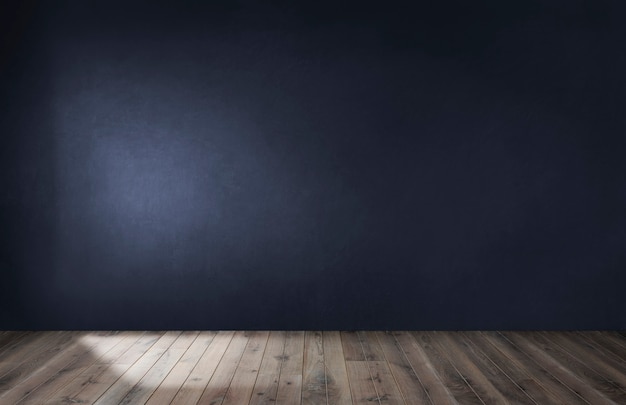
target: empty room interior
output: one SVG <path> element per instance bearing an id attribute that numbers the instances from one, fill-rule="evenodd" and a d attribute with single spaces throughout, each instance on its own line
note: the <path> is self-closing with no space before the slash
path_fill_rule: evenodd
<path id="1" fill-rule="evenodd" d="M 404 1 L 109 0 L 3 1 L 0 18 L 0 404 L 236 404 L 406 404 L 626 404 L 626 5 L 618 0 Z"/>

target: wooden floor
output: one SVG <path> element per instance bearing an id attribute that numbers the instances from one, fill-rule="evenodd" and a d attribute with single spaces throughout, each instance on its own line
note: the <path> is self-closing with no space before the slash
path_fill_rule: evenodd
<path id="1" fill-rule="evenodd" d="M 307 332 L 298 331 L 140 332 L 0 332 L 0 404 L 353 404 L 585 404 L 626 403 L 626 335 L 618 332 Z"/>

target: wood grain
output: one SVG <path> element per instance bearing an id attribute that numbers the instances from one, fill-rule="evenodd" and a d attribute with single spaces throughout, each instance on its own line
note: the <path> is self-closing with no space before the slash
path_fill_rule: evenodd
<path id="1" fill-rule="evenodd" d="M 150 397 L 146 404 L 153 405 L 167 404 L 171 403 L 178 391 L 178 388 L 182 386 L 198 362 L 213 340 L 216 334 L 215 332 L 201 332 L 189 347 L 168 375 Z"/>
<path id="2" fill-rule="evenodd" d="M 305 335 L 305 340 L 303 364 L 302 404 L 311 405 L 327 403 L 326 382 L 324 355 L 323 337 L 322 332 L 316 331 L 307 331 Z"/>
<path id="3" fill-rule="evenodd" d="M 172 403 L 189 404 L 196 404 L 213 375 L 230 345 L 234 337 L 234 332 L 230 331 L 219 331 L 208 346 L 187 378 L 176 394 Z"/>
<path id="4" fill-rule="evenodd" d="M 347 405 L 352 403 L 348 380 L 348 376 L 345 362 L 340 333 L 336 331 L 325 331 L 323 334 L 323 340 L 324 360 L 326 376 L 326 387 L 329 404 L 338 405 Z"/>
<path id="5" fill-rule="evenodd" d="M 535 404 L 626 404 L 626 338 L 618 332 L 537 332 L 345 331 L 268 331 L 70 332 L 22 332 L 0 331 L 0 404 L 194 404 L 323 404 L 336 405 L 359 404 Z"/>
<path id="6" fill-rule="evenodd" d="M 250 336 L 256 337 L 254 332 L 249 333 L 240 331 L 235 333 L 229 345 L 197 403 L 208 405 L 216 405 L 222 403 L 230 386 L 230 384 L 236 372 L 242 357 L 248 346 L 248 341 Z"/>
<path id="7" fill-rule="evenodd" d="M 288 331 L 286 334 L 282 368 L 278 385 L 276 403 L 292 404 L 296 405 L 301 404 L 303 378 L 302 377 L 303 370 L 304 344 L 305 333 L 302 331 Z"/>
<path id="8" fill-rule="evenodd" d="M 279 378 L 284 360 L 283 356 L 284 352 L 286 335 L 284 331 L 272 331 L 269 335 L 268 340 L 263 357 L 250 402 L 250 404 L 256 405 L 267 404 L 272 404 L 276 402 Z"/>

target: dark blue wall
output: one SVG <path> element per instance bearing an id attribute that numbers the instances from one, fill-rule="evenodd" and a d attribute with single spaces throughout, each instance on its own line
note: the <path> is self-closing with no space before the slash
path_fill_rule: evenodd
<path id="1" fill-rule="evenodd" d="M 0 197 L 0 328 L 172 329 L 176 328 L 395 329 L 626 328 L 626 39 L 624 7 L 617 1 L 536 1 L 430 2 L 410 7 L 399 3 L 275 2 L 144 2 L 19 2 L 2 10 Z"/>

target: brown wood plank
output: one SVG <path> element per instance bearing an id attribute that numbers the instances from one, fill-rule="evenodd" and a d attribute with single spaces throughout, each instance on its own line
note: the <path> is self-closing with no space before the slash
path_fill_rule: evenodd
<path id="1" fill-rule="evenodd" d="M 423 349 L 418 343 L 414 336 L 408 332 L 399 331 L 401 332 L 393 332 L 392 334 L 397 343 L 397 347 L 403 352 L 413 371 L 419 378 L 422 385 L 427 393 L 433 404 L 458 404 L 455 398 L 440 378 L 434 366 Z"/>
<path id="2" fill-rule="evenodd" d="M 367 361 L 346 361 L 346 366 L 353 404 L 365 404 L 380 403 L 378 394 L 375 387 L 372 379 Z"/>
<path id="3" fill-rule="evenodd" d="M 100 378 L 111 366 L 114 363 L 134 344 L 140 339 L 143 333 L 137 332 L 126 332 L 120 335 L 122 338 L 116 345 L 107 352 L 103 352 L 101 348 L 97 348 L 99 352 L 103 353 L 94 363 L 69 383 L 56 392 L 46 400 L 45 404 L 49 405 L 63 403 L 79 403 L 76 398 L 87 386 Z"/>
<path id="4" fill-rule="evenodd" d="M 252 394 L 256 381 L 269 336 L 269 332 L 258 331 L 251 333 L 246 348 L 224 399 L 223 404 L 228 405 L 246 404 L 250 403 Z"/>
<path id="5" fill-rule="evenodd" d="M 606 338 L 614 340 L 617 344 L 621 345 L 625 350 L 626 348 L 626 332 L 622 331 L 604 331 L 600 332 L 595 332 L 601 334 Z"/>
<path id="6" fill-rule="evenodd" d="M 533 400 L 529 397 L 498 368 L 493 365 L 481 352 L 476 350 L 457 332 L 432 332 L 434 339 L 438 339 L 446 350 L 446 354 L 455 367 L 464 377 L 484 403 L 503 403 L 510 402 L 526 404 L 534 404 Z"/>
<path id="7" fill-rule="evenodd" d="M 302 404 L 327 404 L 326 383 L 326 379 L 324 363 L 323 337 L 322 332 L 316 331 L 306 331 L 305 336 L 303 374 L 302 399 Z"/>
<path id="8" fill-rule="evenodd" d="M 94 404 L 101 405 L 118 404 L 136 385 L 175 341 L 182 332 L 171 331 L 163 334 L 156 343 L 155 343 L 129 368 L 114 382 Z"/>
<path id="9" fill-rule="evenodd" d="M 364 356 L 368 359 L 368 364 L 375 387 L 381 403 L 397 405 L 406 403 L 398 387 L 395 379 L 384 356 L 383 351 L 374 332 L 359 332 L 359 336 L 361 341 L 364 352 Z"/>
<path id="10" fill-rule="evenodd" d="M 179 336 L 165 351 L 156 362 L 127 394 L 123 398 L 119 403 L 121 405 L 144 404 L 170 372 L 196 338 L 199 332 L 182 332 Z"/>
<path id="11" fill-rule="evenodd" d="M 283 365 L 282 364 L 281 374 L 290 375 L 302 375 L 304 348 L 304 331 L 287 331 L 286 335 Z"/>
<path id="12" fill-rule="evenodd" d="M 214 374 L 222 358 L 226 352 L 233 339 L 234 335 L 234 331 L 219 331 L 216 335 L 195 366 L 175 396 L 172 404 L 196 404 L 208 383 Z"/>
<path id="13" fill-rule="evenodd" d="M 68 383 L 72 379 L 96 360 L 91 354 L 94 347 L 99 343 L 104 346 L 103 350 L 105 350 L 114 343 L 113 339 L 92 340 L 86 344 L 80 336 L 69 346 L 47 362 L 27 379 L 0 397 L 0 400 L 6 403 L 16 404 L 26 400 L 30 403 L 43 403 L 52 394 L 61 387 Z"/>
<path id="14" fill-rule="evenodd" d="M 440 355 L 446 358 L 466 383 L 482 402 L 487 403 L 505 403 L 506 400 L 500 393 L 488 380 L 482 373 L 478 367 L 476 367 L 461 349 L 443 332 L 423 332 L 423 334 L 430 337 L 431 344 L 437 347 Z"/>
<path id="15" fill-rule="evenodd" d="M 600 392 L 589 386 L 566 366 L 575 366 L 574 363 L 562 364 L 549 354 L 557 354 L 550 345 L 545 345 L 543 349 L 537 346 L 537 342 L 533 337 L 532 333 L 521 333 L 501 332 L 503 336 L 522 351 L 535 362 L 548 371 L 571 390 L 590 404 L 609 404 L 614 403 Z"/>
<path id="16" fill-rule="evenodd" d="M 401 404 L 510 403 L 535 405 L 552 404 L 583 404 L 626 403 L 626 364 L 623 356 L 625 339 L 615 332 L 371 332 L 305 331 L 201 332 L 26 332 L 17 334 L 0 330 L 0 354 L 11 362 L 1 362 L 0 386 L 13 387 L 1 394 L 0 403 L 45 405 L 78 403 L 147 404 L 299 404 L 303 403 L 345 405 L 354 403 Z"/>
<path id="17" fill-rule="evenodd" d="M 606 364 L 619 371 L 621 375 L 626 375 L 626 362 L 624 359 L 620 359 L 616 354 L 595 340 L 588 337 L 589 333 L 564 332 L 564 337 L 575 344 L 584 347 L 588 352 L 593 354 L 602 364 Z"/>
<path id="18" fill-rule="evenodd" d="M 566 405 L 566 402 L 560 399 L 553 393 L 541 385 L 540 379 L 536 379 L 534 374 L 514 358 L 508 356 L 490 343 L 478 332 L 467 331 L 462 333 L 476 350 L 480 350 L 489 360 L 512 380 L 517 385 L 538 405 L 545 404 L 559 404 Z"/>
<path id="19" fill-rule="evenodd" d="M 584 342 L 594 348 L 598 352 L 603 353 L 605 358 L 610 358 L 615 365 L 613 365 L 624 373 L 626 373 L 626 350 L 618 343 L 612 339 L 609 339 L 605 333 L 597 332 L 578 332 L 575 339 L 582 344 Z"/>
<path id="20" fill-rule="evenodd" d="M 35 390 L 30 393 L 25 400 L 26 403 L 32 403 L 41 404 L 46 402 L 60 390 L 69 384 L 85 372 L 91 367 L 104 355 L 110 351 L 123 341 L 126 336 L 124 333 L 112 332 L 111 335 L 104 336 L 91 333 L 81 336 L 79 342 L 83 349 L 75 354 L 72 360 L 60 370 L 59 370 Z"/>
<path id="21" fill-rule="evenodd" d="M 380 361 L 385 359 L 384 355 L 379 343 L 375 335 L 370 331 L 358 331 L 357 336 L 363 352 L 363 356 L 364 360 L 373 361 Z"/>
<path id="22" fill-rule="evenodd" d="M 284 358 L 284 351 L 286 335 L 284 331 L 271 331 L 268 340 L 252 395 L 250 405 L 275 404 L 276 400 L 279 379 Z"/>
<path id="23" fill-rule="evenodd" d="M 277 400 L 277 392 L 279 379 L 279 375 L 271 374 L 258 374 L 249 404 L 252 405 L 271 404 L 275 404 Z"/>
<path id="24" fill-rule="evenodd" d="M 587 356 L 583 348 L 575 348 L 571 353 L 564 348 L 563 345 L 568 345 L 567 341 L 562 340 L 559 333 L 553 332 L 546 334 L 536 332 L 534 333 L 525 333 L 534 344 L 561 364 L 592 388 L 596 390 L 609 399 L 618 403 L 622 403 L 626 404 L 626 393 L 621 389 L 620 385 L 609 378 L 606 378 L 590 366 L 595 359 L 591 357 Z M 610 373 L 611 367 L 603 367 L 606 373 Z M 620 379 L 626 379 L 625 377 L 615 373 L 615 376 Z"/>
<path id="25" fill-rule="evenodd" d="M 570 389 L 559 380 L 552 375 L 549 371 L 536 362 L 523 351 L 498 332 L 481 332 L 487 341 L 510 358 L 521 364 L 523 369 L 526 370 L 538 380 L 544 388 L 552 393 L 567 404 L 588 404 L 585 400 Z"/>
<path id="26" fill-rule="evenodd" d="M 410 403 L 416 402 L 422 404 L 433 404 L 427 392 L 424 388 L 419 377 L 412 367 L 393 335 L 389 332 L 376 332 L 377 337 L 390 370 L 396 380 L 405 402 Z"/>
<path id="27" fill-rule="evenodd" d="M 301 403 L 301 394 L 303 379 L 304 337 L 305 333 L 302 331 L 288 331 L 286 335 L 282 366 L 279 381 L 277 393 L 277 403 L 284 403 L 297 405 Z"/>
<path id="28" fill-rule="evenodd" d="M 75 344 L 80 334 L 69 332 L 52 332 L 47 334 L 41 333 L 32 336 L 37 338 L 33 340 L 29 339 L 24 342 L 24 347 L 13 346 L 10 355 L 0 362 L 0 396 L 32 376 L 42 367 L 67 348 Z"/>
<path id="29" fill-rule="evenodd" d="M 326 387 L 329 405 L 350 405 L 352 402 L 349 386 L 347 373 L 341 340 L 340 332 L 334 331 L 323 331 L 324 361 L 326 373 Z"/>
<path id="30" fill-rule="evenodd" d="M 52 356 L 56 355 L 59 351 L 58 343 L 67 342 L 66 347 L 74 343 L 74 340 L 80 335 L 76 332 L 58 331 L 60 332 L 39 332 L 30 334 L 25 337 L 22 342 L 18 341 L 14 341 L 8 344 L 8 348 L 0 354 L 0 381 L 6 382 L 4 376 L 18 367 L 22 366 L 26 363 L 39 363 L 36 359 L 43 351 Z"/>
<path id="31" fill-rule="evenodd" d="M 238 331 L 234 335 L 230 344 L 221 359 L 216 369 L 208 383 L 198 402 L 198 405 L 217 405 L 222 403 L 229 388 L 238 366 L 245 351 L 251 334 L 249 332 Z"/>
<path id="32" fill-rule="evenodd" d="M 301 404 L 302 375 L 288 374 L 290 375 L 281 375 L 277 392 L 276 404 L 290 404 L 297 405 Z"/>
<path id="33" fill-rule="evenodd" d="M 365 357 L 361 343 L 357 331 L 342 331 L 341 333 L 342 347 L 346 362 L 347 361 L 363 361 L 367 360 Z"/>
<path id="34" fill-rule="evenodd" d="M 4 369 L 4 366 L 14 366 L 21 363 L 33 350 L 35 350 L 45 342 L 53 337 L 53 335 L 66 334 L 70 332 L 58 331 L 60 332 L 30 332 L 25 334 L 18 339 L 11 340 L 8 344 L 4 346 L 0 352 L 0 375 L 4 374 L 7 370 Z"/>
<path id="35" fill-rule="evenodd" d="M 546 334 L 562 347 L 579 360 L 593 369 L 609 381 L 613 382 L 619 388 L 624 391 L 626 390 L 626 369 L 623 369 L 621 364 L 613 357 L 608 357 L 600 351 L 595 350 L 593 346 L 587 344 L 585 340 L 581 339 L 572 339 L 571 334 L 563 333 L 554 334 L 548 333 Z"/>
<path id="36" fill-rule="evenodd" d="M 12 403 L 14 404 L 29 395 L 49 379 L 54 376 L 55 372 L 61 369 L 71 362 L 74 357 L 81 352 L 84 348 L 80 343 L 80 337 L 81 333 L 75 332 L 67 334 L 63 333 L 60 334 L 52 332 L 48 339 L 42 338 L 42 346 L 43 350 L 36 350 L 37 355 L 25 362 L 2 377 L 2 384 L 13 384 L 9 387 L 3 386 L 3 391 L 0 397 L 0 403 Z M 57 346 L 54 344 L 60 336 L 64 336 L 63 341 Z M 27 367 L 27 371 L 24 371 L 24 367 Z M 16 353 L 22 352 L 19 349 Z M 44 337 L 43 333 L 39 336 Z"/>
<path id="37" fill-rule="evenodd" d="M 163 332 L 152 332 L 145 333 L 123 353 L 119 357 L 115 362 L 108 364 L 108 366 L 100 375 L 93 379 L 89 379 L 79 393 L 73 397 L 70 403 L 92 403 L 96 400 L 103 394 L 134 364 L 153 346 L 155 345 L 164 334 Z M 105 360 L 102 364 L 107 364 Z"/>
<path id="38" fill-rule="evenodd" d="M 217 332 L 208 331 L 199 333 L 197 337 L 171 371 L 154 392 L 146 403 L 146 405 L 158 405 L 171 403 L 180 388 L 184 383 L 200 359 L 211 343 Z"/>
<path id="39" fill-rule="evenodd" d="M 422 348 L 432 363 L 439 377 L 456 399 L 459 402 L 465 404 L 481 404 L 483 403 L 463 377 L 444 354 L 445 349 L 441 348 L 436 339 L 432 339 L 431 335 L 425 332 L 413 332 L 418 343 Z"/>
<path id="40" fill-rule="evenodd" d="M 0 356 L 6 348 L 10 347 L 16 344 L 20 344 L 23 339 L 30 335 L 35 334 L 35 332 L 21 331 L 2 331 L 0 337 Z"/>

